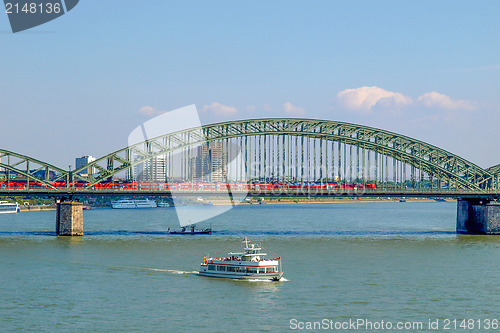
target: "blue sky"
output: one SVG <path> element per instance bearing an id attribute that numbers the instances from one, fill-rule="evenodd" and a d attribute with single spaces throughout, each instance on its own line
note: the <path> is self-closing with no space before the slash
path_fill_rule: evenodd
<path id="1" fill-rule="evenodd" d="M 16 34 L 11 33 L 7 15 L 0 13 L 0 114 L 1 120 L 0 147 L 35 157 L 65 168 L 79 155 L 88 154 L 98 157 L 126 146 L 128 134 L 153 114 L 196 103 L 203 122 L 208 123 L 236 119 L 270 117 L 302 117 L 346 121 L 382 128 L 423 140 L 462 156 L 484 167 L 499 163 L 497 143 L 500 139 L 497 125 L 500 119 L 500 26 L 498 1 L 310 1 L 173 1 L 82 0 L 71 12 L 47 24 Z"/>

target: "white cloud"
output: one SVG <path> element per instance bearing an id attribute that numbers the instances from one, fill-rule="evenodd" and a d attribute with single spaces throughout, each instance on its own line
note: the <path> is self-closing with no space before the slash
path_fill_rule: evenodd
<path id="1" fill-rule="evenodd" d="M 479 67 L 469 68 L 457 70 L 454 72 L 487 72 L 500 70 L 500 64 L 496 64 L 496 65 L 483 66 Z"/>
<path id="2" fill-rule="evenodd" d="M 500 65 L 492 65 L 490 66 L 484 66 L 479 68 L 480 71 L 493 71 L 500 70 Z"/>
<path id="3" fill-rule="evenodd" d="M 140 113 L 150 117 L 162 114 L 166 112 L 168 111 L 161 110 L 157 110 L 154 108 L 150 106 L 143 106 L 137 111 Z"/>
<path id="4" fill-rule="evenodd" d="M 427 107 L 436 107 L 448 110 L 457 110 L 461 109 L 466 110 L 473 110 L 476 108 L 473 102 L 466 100 L 455 100 L 448 96 L 437 92 L 433 90 L 432 92 L 424 94 L 418 98 L 418 102 L 422 104 Z"/>
<path id="5" fill-rule="evenodd" d="M 202 110 L 206 112 L 209 111 L 213 112 L 217 115 L 224 116 L 228 116 L 236 114 L 239 111 L 236 107 L 224 105 L 220 103 L 216 102 L 213 102 L 209 105 L 205 105 Z"/>
<path id="6" fill-rule="evenodd" d="M 248 107 L 247 105 L 246 110 L 250 112 L 254 112 L 256 110 L 256 106 L 255 105 L 251 105 L 249 106 Z"/>
<path id="7" fill-rule="evenodd" d="M 413 102 L 411 98 L 404 95 L 403 94 L 390 91 L 375 86 L 371 87 L 359 87 L 361 88 L 343 90 L 337 94 L 337 98 L 344 107 L 351 110 L 358 110 L 365 114 L 370 113 L 373 107 L 378 106 L 384 106 L 388 108 L 400 108 L 409 105 Z"/>
<path id="8" fill-rule="evenodd" d="M 268 112 L 272 112 L 274 111 L 273 107 L 269 104 L 265 104 L 264 106 L 264 110 Z"/>
<path id="9" fill-rule="evenodd" d="M 283 104 L 283 107 L 286 114 L 297 116 L 301 116 L 305 115 L 305 109 L 302 107 L 295 106 L 290 103 L 291 102 L 287 102 Z"/>

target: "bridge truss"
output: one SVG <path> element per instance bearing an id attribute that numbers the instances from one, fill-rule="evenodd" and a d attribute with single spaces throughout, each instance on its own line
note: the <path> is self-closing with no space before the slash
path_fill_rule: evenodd
<path id="1" fill-rule="evenodd" d="M 304 119 L 273 118 L 269 119 L 256 119 L 212 124 L 167 134 L 124 148 L 102 157 L 74 171 L 67 171 L 25 156 L 2 150 L 0 167 L 32 180 L 40 181 L 51 188 L 54 181 L 87 182 L 87 187 L 120 178 L 130 181 L 171 182 L 223 181 L 230 182 L 303 182 L 374 183 L 377 187 L 398 189 L 437 188 L 480 192 L 499 189 L 500 166 L 496 166 L 486 170 L 456 155 L 430 144 L 388 131 L 344 122 Z"/>
<path id="2" fill-rule="evenodd" d="M 28 187 L 31 180 L 44 184 L 49 189 L 57 190 L 57 188 L 53 186 L 54 181 L 66 177 L 68 173 L 67 171 L 47 163 L 30 157 L 6 150 L 0 149 L 0 171 L 4 171 L 1 178 L 8 182 L 12 179 L 25 179 Z"/>

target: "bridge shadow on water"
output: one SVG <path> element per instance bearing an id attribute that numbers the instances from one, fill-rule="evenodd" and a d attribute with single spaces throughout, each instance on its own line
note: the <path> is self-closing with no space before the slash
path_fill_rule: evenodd
<path id="1" fill-rule="evenodd" d="M 57 236 L 56 232 L 46 231 L 22 231 L 18 232 L 16 231 L 6 232 L 0 231 L 0 236 Z"/>
<path id="2" fill-rule="evenodd" d="M 291 231 L 269 230 L 222 230 L 220 231 L 213 231 L 211 235 L 226 236 L 244 236 L 248 235 L 257 236 L 261 235 L 272 236 L 401 236 L 424 235 L 432 236 L 445 235 L 452 235 L 457 233 L 454 231 L 377 231 L 351 231 L 326 231 L 322 230 L 304 231 Z M 168 231 L 151 231 L 129 230 L 113 230 L 93 231 L 85 231 L 84 236 L 129 236 L 148 235 L 182 236 L 194 236 L 192 235 L 170 235 Z M 9 237 L 16 236 L 57 236 L 56 232 L 46 231 L 36 231 L 4 232 L 0 231 L 0 237 L 5 236 Z M 196 235 L 199 236 L 210 237 L 210 235 Z"/>
<path id="3" fill-rule="evenodd" d="M 386 231 L 356 231 L 352 230 L 348 231 L 320 231 L 322 230 L 314 231 L 267 231 L 263 230 L 247 231 L 222 231 L 214 232 L 214 234 L 225 235 L 261 235 L 306 236 L 333 236 L 337 235 L 346 236 L 378 236 L 409 235 L 434 235 L 457 234 L 453 231 Z"/>

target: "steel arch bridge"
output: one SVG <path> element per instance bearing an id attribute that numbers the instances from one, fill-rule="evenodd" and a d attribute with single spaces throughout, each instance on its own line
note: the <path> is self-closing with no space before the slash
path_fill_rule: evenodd
<path id="1" fill-rule="evenodd" d="M 49 191 L 63 191 L 54 186 L 54 182 L 65 182 L 68 186 L 77 181 L 86 182 L 87 189 L 97 184 L 109 181 L 118 176 L 125 174 L 125 178 L 135 180 L 136 169 L 161 168 L 166 181 L 193 181 L 196 175 L 195 164 L 200 164 L 200 154 L 217 155 L 227 165 L 218 173 L 227 181 L 291 181 L 295 182 L 326 181 L 374 182 L 380 185 L 403 189 L 425 186 L 479 192 L 497 190 L 499 186 L 500 165 L 484 169 L 465 159 L 433 145 L 396 133 L 367 126 L 335 121 L 307 119 L 271 118 L 217 123 L 167 134 L 115 151 L 73 171 L 64 170 L 47 163 L 16 153 L 0 149 L 0 166 L 8 175 L 13 174 L 26 180 L 28 185 L 30 181 L 41 182 Z M 214 165 L 208 167 L 213 175 Z M 240 162 L 231 164 L 238 157 Z"/>
<path id="2" fill-rule="evenodd" d="M 57 167 L 50 164 L 28 156 L 2 149 L 0 149 L 0 171 L 3 167 L 5 174 L 9 177 L 11 173 L 12 175 L 25 178 L 28 185 L 30 181 L 36 181 L 45 185 L 46 187 L 57 191 L 57 188 L 53 186 L 53 181 L 59 176 L 68 174 L 66 170 Z"/>

